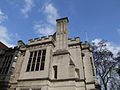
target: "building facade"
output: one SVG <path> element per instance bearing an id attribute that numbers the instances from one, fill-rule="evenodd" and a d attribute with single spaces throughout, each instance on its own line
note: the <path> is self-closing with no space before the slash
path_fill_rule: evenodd
<path id="1" fill-rule="evenodd" d="M 9 80 L 10 82 L 10 77 L 12 73 L 13 69 L 12 71 L 12 68 L 15 68 L 15 55 L 17 55 L 17 49 L 15 48 L 9 48 L 4 44 L 1 42 L 0 43 L 0 90 L 8 90 L 9 86 L 10 88 Z"/>
<path id="2" fill-rule="evenodd" d="M 47 36 L 49 37 L 44 37 L 32 39 L 30 39 L 28 44 L 26 46 L 23 41 L 18 41 L 18 45 L 19 51 L 17 54 L 16 64 L 10 79 L 10 89 L 8 90 L 96 90 L 95 87 L 95 72 L 92 53 L 91 48 L 90 48 L 88 43 L 81 43 L 80 39 L 79 37 L 73 38 L 75 39 L 68 38 L 68 22 L 69 22 L 67 17 L 59 19 L 56 20 L 56 22 L 57 27 L 56 32 L 52 35 Z"/>

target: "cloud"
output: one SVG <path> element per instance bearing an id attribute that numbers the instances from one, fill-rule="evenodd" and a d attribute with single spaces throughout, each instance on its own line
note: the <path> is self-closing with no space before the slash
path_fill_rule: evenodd
<path id="1" fill-rule="evenodd" d="M 46 4 L 45 3 L 43 12 L 46 14 L 47 18 L 47 22 L 53 25 L 55 25 L 57 23 L 55 22 L 56 20 L 59 16 L 57 9 L 54 7 L 52 3 L 48 3 L 50 4 Z"/>
<path id="2" fill-rule="evenodd" d="M 46 35 L 53 34 L 55 30 L 56 20 L 59 16 L 58 12 L 56 7 L 52 5 L 54 4 L 50 3 L 45 3 L 42 8 L 41 10 L 45 17 L 46 22 L 44 21 L 40 21 L 45 23 L 43 23 L 35 24 L 34 27 L 35 32 L 39 35 Z"/>
<path id="3" fill-rule="evenodd" d="M 0 8 L 0 24 L 6 20 L 7 18 L 8 20 L 8 16 L 3 12 L 2 11 Z"/>
<path id="4" fill-rule="evenodd" d="M 47 35 L 55 33 L 54 32 L 53 26 L 52 28 L 51 25 L 41 24 L 37 24 L 34 26 L 34 30 L 36 30 L 36 33 L 40 35 Z"/>
<path id="5" fill-rule="evenodd" d="M 12 47 L 16 45 L 14 45 L 9 43 L 11 40 L 11 34 L 10 34 L 5 26 L 0 25 L 0 41 L 2 42 L 9 47 Z"/>
<path id="6" fill-rule="evenodd" d="M 28 14 L 34 6 L 34 4 L 33 0 L 24 0 L 24 6 L 21 10 L 22 14 L 27 18 L 29 17 Z"/>
<path id="7" fill-rule="evenodd" d="M 11 35 L 11 33 L 9 33 L 6 27 L 2 25 L 3 22 L 8 19 L 8 16 L 3 12 L 2 11 L 0 8 L 0 41 L 9 47 L 12 47 L 16 45 L 14 45 L 9 43 L 12 39 L 11 38 L 15 35 Z"/>
<path id="8" fill-rule="evenodd" d="M 120 50 L 120 46 L 115 44 L 115 43 L 107 41 L 106 44 L 106 48 L 111 51 L 114 55 L 115 57 L 117 54 Z M 103 39 L 95 39 L 91 42 L 96 43 L 94 44 L 98 46 L 98 43 Z"/>

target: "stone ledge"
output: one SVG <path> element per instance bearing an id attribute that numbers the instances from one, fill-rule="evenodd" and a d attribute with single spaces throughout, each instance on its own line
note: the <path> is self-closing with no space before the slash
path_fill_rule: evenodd
<path id="1" fill-rule="evenodd" d="M 53 56 L 59 55 L 70 54 L 68 50 L 63 50 L 65 49 L 61 50 L 55 50 L 57 51 L 53 52 Z"/>

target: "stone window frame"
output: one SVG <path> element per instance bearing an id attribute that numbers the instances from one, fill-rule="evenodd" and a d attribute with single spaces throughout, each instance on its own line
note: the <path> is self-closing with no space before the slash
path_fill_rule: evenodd
<path id="1" fill-rule="evenodd" d="M 41 50 L 36 50 L 30 51 L 30 54 L 29 59 L 27 65 L 26 72 L 40 71 L 44 70 L 45 66 L 46 53 L 46 49 L 39 49 Z"/>

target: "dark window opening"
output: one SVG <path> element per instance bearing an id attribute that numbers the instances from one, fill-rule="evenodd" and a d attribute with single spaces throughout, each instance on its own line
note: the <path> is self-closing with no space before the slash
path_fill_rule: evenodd
<path id="1" fill-rule="evenodd" d="M 38 64 L 37 62 L 35 71 L 38 71 L 39 69 L 39 62 Z"/>
<path id="2" fill-rule="evenodd" d="M 39 50 L 38 56 L 41 56 L 41 50 Z"/>
<path id="3" fill-rule="evenodd" d="M 11 64 L 13 56 L 11 55 L 9 58 L 7 65 L 7 67 L 5 71 L 5 74 L 7 74 Z"/>
<path id="4" fill-rule="evenodd" d="M 25 71 L 30 71 L 30 62 L 27 66 L 27 70 Z"/>
<path id="5" fill-rule="evenodd" d="M 33 55 L 33 52 L 30 52 L 30 59 Z"/>
<path id="6" fill-rule="evenodd" d="M 33 62 L 34 64 L 36 60 L 36 56 L 35 58 L 34 56 L 32 64 Z"/>
<path id="7" fill-rule="evenodd" d="M 3 59 L 2 67 L 1 68 L 0 73 L 3 74 L 4 67 L 7 60 L 8 56 L 4 56 L 6 57 Z"/>
<path id="8" fill-rule="evenodd" d="M 30 55 L 27 67 L 26 72 L 31 71 L 35 71 L 44 70 L 45 62 L 46 50 L 40 50 L 38 51 L 30 52 Z"/>
<path id="9" fill-rule="evenodd" d="M 43 51 L 42 55 L 46 55 L 46 50 L 43 50 Z"/>
<path id="10" fill-rule="evenodd" d="M 28 64 L 29 63 L 31 63 L 32 59 L 33 58 L 29 58 Z"/>
<path id="11" fill-rule="evenodd" d="M 31 69 L 31 71 L 34 71 L 35 64 L 33 62 Z"/>
<path id="12" fill-rule="evenodd" d="M 30 55 L 27 67 L 26 72 L 30 71 L 31 61 L 32 63 L 33 52 L 30 52 Z"/>
<path id="13" fill-rule="evenodd" d="M 44 70 L 45 60 L 45 56 L 42 56 L 41 65 L 40 70 Z"/>
<path id="14" fill-rule="evenodd" d="M 42 57 L 38 57 L 37 59 L 37 63 L 41 62 L 40 61 L 40 58 Z"/>
<path id="15" fill-rule="evenodd" d="M 6 55 L 4 59 L 2 60 L 4 60 L 2 64 L 2 66 L 0 70 L 0 73 L 3 74 L 7 74 L 10 67 L 12 61 L 13 55 Z"/>
<path id="16" fill-rule="evenodd" d="M 54 78 L 57 79 L 57 66 L 53 66 L 54 72 Z"/>
<path id="17" fill-rule="evenodd" d="M 44 70 L 44 63 L 41 63 L 41 65 L 40 70 Z"/>

